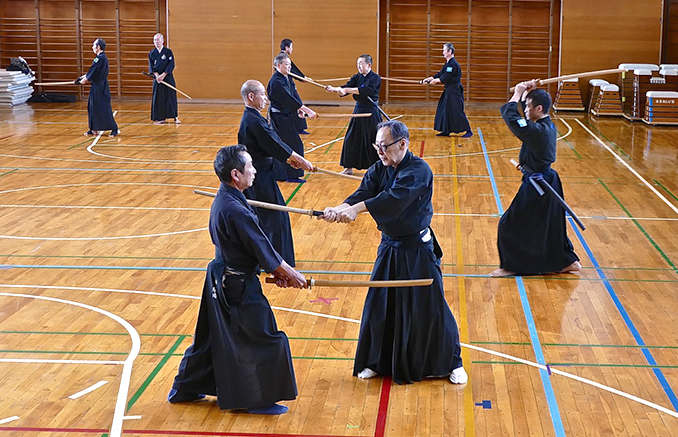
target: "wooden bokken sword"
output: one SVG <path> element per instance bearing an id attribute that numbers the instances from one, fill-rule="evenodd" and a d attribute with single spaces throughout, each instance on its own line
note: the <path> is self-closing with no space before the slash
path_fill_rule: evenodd
<path id="1" fill-rule="evenodd" d="M 177 88 L 163 81 L 164 82 L 159 82 L 162 84 L 172 89 L 188 98 L 192 100 L 192 98 L 187 94 L 183 92 Z M 155 77 L 152 75 L 144 71 L 142 71 L 142 75 L 143 74 L 154 79 L 155 81 Z"/>
<path id="2" fill-rule="evenodd" d="M 313 288 L 314 286 L 355 287 L 383 287 L 387 288 L 394 287 L 404 287 L 427 286 L 433 284 L 433 278 L 409 280 L 388 280 L 366 281 L 352 281 L 330 280 L 320 280 L 312 278 L 308 279 L 309 288 Z M 274 277 L 267 277 L 265 280 L 266 283 L 275 283 L 277 279 Z"/>
<path id="3" fill-rule="evenodd" d="M 317 216 L 322 216 L 324 212 L 315 210 L 310 210 L 290 207 L 274 204 L 247 199 L 248 204 L 255 207 L 273 210 L 282 211 L 306 215 L 308 215 L 312 217 Z M 193 193 L 209 197 L 216 197 L 215 193 L 208 192 L 200 190 L 194 189 Z"/>

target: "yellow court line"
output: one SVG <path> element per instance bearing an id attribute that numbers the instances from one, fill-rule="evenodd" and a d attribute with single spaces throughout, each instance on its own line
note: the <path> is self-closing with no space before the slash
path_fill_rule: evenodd
<path id="1" fill-rule="evenodd" d="M 450 141 L 451 146 L 453 194 L 455 220 L 456 261 L 459 277 L 458 276 L 459 298 L 459 326 L 463 326 L 459 333 L 461 342 L 466 344 L 470 343 L 469 338 L 469 328 L 467 310 L 467 303 L 465 286 L 463 252 L 462 247 L 459 193 L 457 173 L 457 161 L 454 147 L 454 141 Z M 465 437 L 475 437 L 475 426 L 474 407 L 471 366 L 470 353 L 468 348 L 464 347 L 461 353 L 463 362 L 466 364 L 466 370 L 469 376 L 468 382 L 464 388 L 464 405 Z"/>

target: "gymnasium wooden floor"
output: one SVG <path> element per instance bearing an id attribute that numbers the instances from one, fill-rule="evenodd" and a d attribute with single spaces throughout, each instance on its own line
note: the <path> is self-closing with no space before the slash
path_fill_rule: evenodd
<path id="1" fill-rule="evenodd" d="M 317 288 L 310 291 L 265 287 L 280 326 L 290 337 L 299 393 L 286 415 L 267 417 L 220 411 L 213 398 L 174 406 L 165 401 L 183 351 L 191 344 L 205 269 L 214 252 L 206 229 L 211 199 L 192 194 L 194 188 L 209 190 L 219 186 L 211 164 L 217 148 L 235 143 L 241 105 L 180 104 L 181 125 L 151 125 L 147 102 L 113 103 L 122 132 L 116 139 L 86 137 L 86 103 L 72 104 L 44 104 L 0 110 L 0 436 L 105 436 L 116 426 L 125 435 L 252 436 L 678 436 L 678 315 L 676 311 L 678 190 L 678 129 L 629 122 L 619 118 L 592 118 L 580 113 L 560 113 L 553 119 L 560 133 L 556 168 L 563 179 L 566 199 L 588 227 L 583 233 L 569 225 L 568 232 L 584 267 L 580 275 L 494 279 L 486 275 L 497 266 L 496 231 L 498 219 L 518 190 L 520 175 L 509 163 L 520 147 L 493 107 L 468 111 L 475 134 L 471 139 L 437 138 L 432 129 L 434 107 L 383 107 L 392 116 L 400 115 L 411 131 L 413 153 L 422 154 L 435 172 L 434 228 L 443 246 L 446 298 L 460 326 L 468 384 L 456 387 L 444 379 L 399 386 L 379 377 L 366 382 L 350 376 L 365 289 Z M 367 215 L 350 225 L 331 224 L 295 215 L 292 220 L 299 270 L 324 279 L 367 279 L 379 239 L 374 223 Z M 340 203 L 358 184 L 326 175 L 309 175 L 307 184 L 280 184 L 290 206 L 319 209 Z M 311 135 L 303 137 L 310 161 L 336 171 L 347 119 L 309 120 Z M 346 108 L 318 107 L 319 112 L 347 112 Z"/>

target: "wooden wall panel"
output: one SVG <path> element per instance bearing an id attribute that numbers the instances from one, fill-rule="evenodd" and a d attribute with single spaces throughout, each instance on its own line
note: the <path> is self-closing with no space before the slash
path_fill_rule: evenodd
<path id="1" fill-rule="evenodd" d="M 271 24 L 271 0 L 251 0 L 246 2 L 197 0 L 193 1 L 168 0 L 169 10 L 169 18 L 168 23 L 170 40 L 168 45 L 174 52 L 177 64 L 175 75 L 178 87 L 195 99 L 240 99 L 240 87 L 246 79 L 256 79 L 266 83 L 270 77 L 272 61 L 271 43 L 272 39 Z"/>
<path id="2" fill-rule="evenodd" d="M 462 83 L 465 88 L 466 101 L 485 102 L 504 101 L 507 97 L 509 87 L 516 82 L 533 78 L 547 78 L 554 69 L 557 58 L 552 55 L 553 42 L 558 40 L 559 20 L 552 17 L 560 11 L 555 0 L 389 0 L 389 32 L 386 36 L 390 49 L 400 46 L 405 48 L 410 62 L 404 62 L 389 56 L 389 66 L 399 67 L 389 69 L 390 76 L 402 78 L 420 78 L 437 72 L 445 62 L 441 54 L 443 42 L 452 42 L 455 46 L 455 56 L 462 69 Z M 405 85 L 389 84 L 388 99 L 392 101 L 437 101 L 443 87 L 428 87 L 424 90 Z M 426 48 L 417 43 L 423 38 L 427 39 Z M 418 60 L 427 58 L 424 69 Z"/>
<path id="3" fill-rule="evenodd" d="M 151 93 L 151 84 L 141 76 L 140 71 L 147 68 L 146 54 L 152 49 L 152 37 L 161 27 L 165 15 L 159 13 L 159 9 L 164 10 L 164 0 L 0 0 L 0 47 L 4 47 L 0 55 L 2 66 L 9 65 L 10 57 L 23 56 L 36 73 L 38 81 L 51 82 L 72 80 L 87 71 L 94 57 L 91 46 L 95 38 L 103 38 L 107 44 L 106 52 L 110 64 L 109 81 L 112 97 L 117 98 L 148 98 Z M 75 94 L 83 98 L 87 96 L 87 87 L 66 86 L 42 87 L 40 91 Z"/>
<path id="4" fill-rule="evenodd" d="M 442 47 L 444 43 L 451 42 L 455 47 L 455 57 L 462 70 L 462 85 L 468 90 L 468 82 L 469 48 L 470 35 L 468 31 L 470 22 L 470 8 L 467 0 L 438 1 L 432 0 L 430 8 L 431 24 L 429 47 L 429 58 L 427 71 L 425 75 L 427 77 L 438 72 L 446 62 L 442 54 Z M 427 87 L 427 100 L 438 101 L 443 90 L 442 86 L 429 87 Z"/>
<path id="5" fill-rule="evenodd" d="M 106 43 L 106 55 L 109 61 L 109 74 L 108 79 L 112 98 L 121 98 L 121 91 L 119 85 L 119 49 L 117 0 L 80 0 L 81 55 L 82 59 L 83 73 L 87 71 L 94 58 L 94 54 L 91 49 L 93 41 L 98 38 L 102 38 Z"/>
<path id="6" fill-rule="evenodd" d="M 349 76 L 356 72 L 356 59 L 360 54 L 367 53 L 372 55 L 378 68 L 378 1 L 341 0 L 332 2 L 318 2 L 307 8 L 300 7 L 298 2 L 290 0 L 255 0 L 247 2 L 218 2 L 202 1 L 192 2 L 169 0 L 169 23 L 170 45 L 176 56 L 178 64 L 193 67 L 177 69 L 176 77 L 178 85 L 195 99 L 213 99 L 240 100 L 240 85 L 247 79 L 257 79 L 266 85 L 272 73 L 273 58 L 279 51 L 279 43 L 284 37 L 294 40 L 293 60 L 305 74 L 318 79 Z M 298 87 L 303 100 L 337 100 L 319 88 L 303 84 Z M 196 71 L 201 74 L 196 78 Z"/>
<path id="7" fill-rule="evenodd" d="M 141 1 L 137 0 L 120 3 L 119 10 L 120 36 L 120 58 L 125 61 L 121 63 L 120 68 L 122 95 L 127 98 L 137 98 L 150 97 L 152 93 L 152 80 L 141 74 L 141 70 L 148 71 L 148 54 L 153 48 L 153 35 L 158 32 L 165 34 L 165 29 L 161 30 L 160 23 L 158 19 L 159 15 L 155 0 L 149 0 Z"/>
<path id="8" fill-rule="evenodd" d="M 267 66 L 272 66 L 273 56 L 279 53 L 279 43 L 284 38 L 291 38 L 294 42 L 293 60 L 305 74 L 315 79 L 321 79 L 350 76 L 357 73 L 356 60 L 362 54 L 370 54 L 373 58 L 373 70 L 378 71 L 380 64 L 378 48 L 378 0 L 336 0 L 329 2 L 314 2 L 308 7 L 301 7 L 298 0 L 274 0 L 273 40 Z M 302 84 L 297 87 L 303 100 L 337 101 L 336 94 L 329 94 L 319 87 L 307 84 Z M 266 78 L 266 82 L 270 78 L 270 74 Z M 340 81 L 333 84 L 340 85 Z"/>
<path id="9" fill-rule="evenodd" d="M 599 0 L 595 1 L 585 0 L 566 0 L 562 7 L 562 40 L 560 70 L 561 74 L 567 74 L 595 70 L 615 68 L 621 63 L 660 63 L 660 40 L 661 34 L 662 0 Z M 616 74 L 608 77 L 600 77 L 616 83 Z M 584 89 L 588 81 L 580 81 L 580 88 Z"/>
<path id="10" fill-rule="evenodd" d="M 389 20 L 388 59 L 385 76 L 404 79 L 423 79 L 428 68 L 429 52 L 429 9 L 426 1 L 418 0 L 400 0 L 390 2 L 390 7 L 387 11 Z M 385 94 L 392 100 L 399 101 L 420 100 L 426 96 L 427 86 L 385 81 Z"/>
<path id="11" fill-rule="evenodd" d="M 521 81 L 532 79 L 552 77 L 551 47 L 552 41 L 558 39 L 558 34 L 550 31 L 553 23 L 552 16 L 553 2 L 549 0 L 533 1 L 513 2 L 511 13 L 511 28 L 510 35 L 511 41 L 509 57 L 510 61 L 509 77 L 508 82 L 511 86 Z"/>
<path id="12" fill-rule="evenodd" d="M 664 0 L 663 29 L 662 54 L 661 63 L 674 64 L 678 64 L 678 0 Z"/>
<path id="13" fill-rule="evenodd" d="M 45 0 L 38 2 L 40 51 L 41 58 L 40 69 L 41 77 L 47 78 L 51 81 L 64 81 L 73 80 L 81 74 L 78 67 L 77 56 L 79 50 L 77 32 L 72 31 L 77 18 L 73 0 Z M 78 87 L 73 86 L 52 87 L 47 91 L 52 92 L 73 94 L 78 91 Z"/>
<path id="14" fill-rule="evenodd" d="M 33 70 L 38 70 L 39 60 L 38 52 L 36 43 L 37 39 L 37 33 L 35 0 L 0 0 L 0 48 L 1 52 L 0 65 L 4 68 L 10 65 L 10 58 L 14 57 L 21 56 L 26 60 Z"/>
<path id="15" fill-rule="evenodd" d="M 492 101 L 503 100 L 506 93 L 509 58 L 509 47 L 510 0 L 471 1 L 470 56 L 470 65 L 467 72 L 468 76 L 467 101 Z"/>

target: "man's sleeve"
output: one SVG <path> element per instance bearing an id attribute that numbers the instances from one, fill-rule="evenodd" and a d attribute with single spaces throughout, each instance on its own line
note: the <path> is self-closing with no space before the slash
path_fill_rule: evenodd
<path id="1" fill-rule="evenodd" d="M 275 250 L 260 226 L 256 223 L 252 214 L 246 211 L 243 206 L 243 211 L 237 215 L 236 219 L 232 222 L 233 228 L 238 234 L 239 239 L 245 246 L 250 254 L 254 254 L 262 268 L 269 273 L 273 271 L 281 265 L 283 259 Z"/>
<path id="2" fill-rule="evenodd" d="M 250 128 L 252 133 L 255 137 L 260 148 L 266 152 L 266 153 L 279 161 L 284 162 L 290 157 L 293 152 L 291 148 L 283 141 L 270 125 L 268 125 L 262 117 L 258 122 L 250 124 Z"/>
<path id="3" fill-rule="evenodd" d="M 286 80 L 283 78 L 277 77 L 277 75 L 271 79 L 271 86 L 269 87 L 270 93 L 269 97 L 273 101 L 280 102 L 283 106 L 285 108 L 295 112 L 303 105 L 303 103 L 290 94 L 281 82 L 281 80 Z"/>
<path id="4" fill-rule="evenodd" d="M 432 179 L 432 174 L 430 170 L 426 171 L 418 165 L 414 168 L 408 169 L 403 169 L 397 176 L 392 187 L 381 192 L 375 197 L 365 201 L 366 206 L 371 215 L 379 222 L 387 220 L 391 217 L 397 217 L 418 197 L 426 190 Z"/>
<path id="5" fill-rule="evenodd" d="M 529 142 L 541 134 L 543 128 L 540 124 L 532 122 L 521 115 L 518 110 L 518 102 L 508 102 L 501 107 L 501 114 L 506 124 L 514 135 L 524 142 Z"/>

